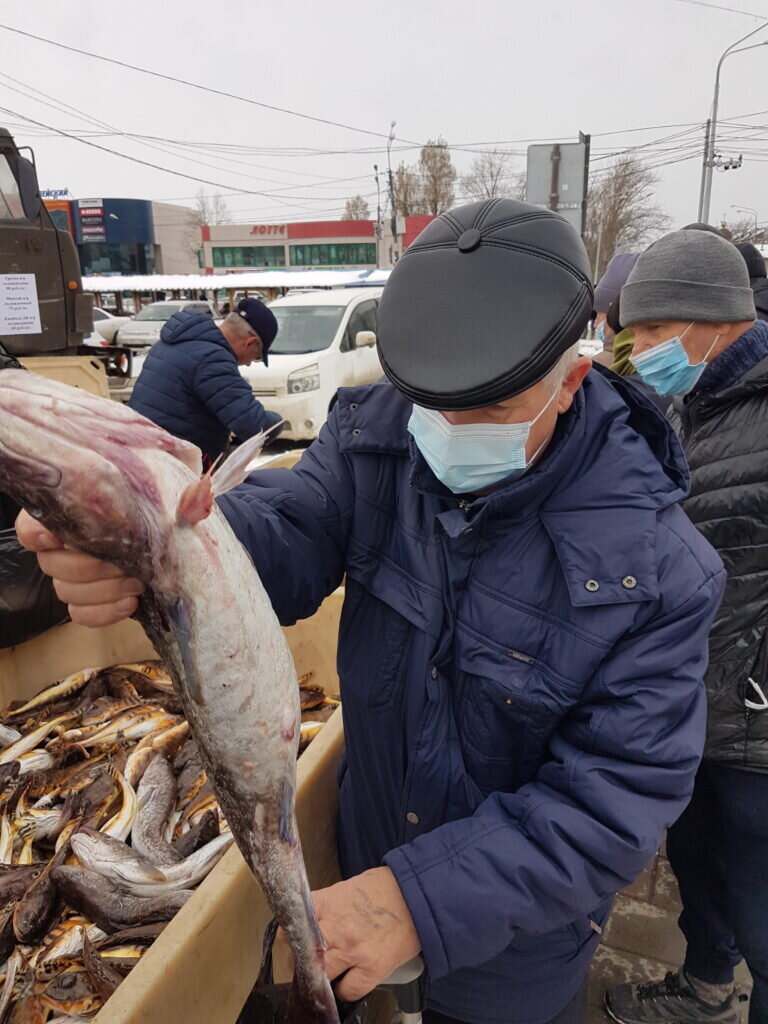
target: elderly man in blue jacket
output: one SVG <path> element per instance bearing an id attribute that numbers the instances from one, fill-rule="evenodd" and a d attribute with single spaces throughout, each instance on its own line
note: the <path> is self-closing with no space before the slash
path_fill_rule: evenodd
<path id="1" fill-rule="evenodd" d="M 182 311 L 171 317 L 162 329 L 160 340 L 148 353 L 129 403 L 132 408 L 174 435 L 197 445 L 202 451 L 206 469 L 224 451 L 231 433 L 242 441 L 277 425 L 281 419 L 279 414 L 267 411 L 254 396 L 248 383 L 238 369 L 260 358 L 267 366 L 268 352 L 279 327 L 272 311 L 258 299 L 246 298 L 218 327 L 207 313 Z"/>
<path id="2" fill-rule="evenodd" d="M 578 1024 L 585 1016 L 585 976 L 616 892 L 639 875 L 690 797 L 704 738 L 707 635 L 723 590 L 722 563 L 679 508 L 689 477 L 678 441 L 649 400 L 618 377 L 595 372 L 575 348 L 593 309 L 589 262 L 578 234 L 559 215 L 509 199 L 464 206 L 436 219 L 407 250 L 384 289 L 379 318 L 380 357 L 390 383 L 344 390 L 320 437 L 293 470 L 263 470 L 220 501 L 225 515 L 250 553 L 283 624 L 309 615 L 346 578 L 338 659 L 348 749 L 340 783 L 339 850 L 345 881 L 314 894 L 332 978 L 343 998 L 359 998 L 420 949 L 428 970 L 428 1022 L 480 1024 Z M 132 613 L 141 584 L 61 547 L 27 516 L 18 522 L 21 537 L 38 555 L 78 622 L 103 625 Z"/>

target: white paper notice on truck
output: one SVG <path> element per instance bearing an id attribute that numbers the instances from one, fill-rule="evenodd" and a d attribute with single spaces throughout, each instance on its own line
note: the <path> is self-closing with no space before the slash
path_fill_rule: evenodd
<path id="1" fill-rule="evenodd" d="M 0 336 L 5 335 L 38 334 L 42 332 L 36 282 L 34 274 L 0 274 Z"/>

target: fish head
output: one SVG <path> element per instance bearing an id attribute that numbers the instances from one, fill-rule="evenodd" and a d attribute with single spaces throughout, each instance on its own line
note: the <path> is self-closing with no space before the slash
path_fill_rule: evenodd
<path id="1" fill-rule="evenodd" d="M 0 489 L 13 497 L 67 544 L 115 563 L 148 581 L 151 577 L 152 553 L 162 549 L 165 523 L 171 528 L 175 506 L 168 519 L 159 485 L 157 457 L 185 467 L 190 481 L 201 468 L 199 450 L 181 441 L 119 403 L 41 377 L 28 371 L 9 369 L 0 374 Z M 146 457 L 148 452 L 155 457 L 154 467 Z"/>
<path id="2" fill-rule="evenodd" d="M 103 846 L 89 828 L 84 827 L 78 832 L 74 833 L 69 840 L 73 851 L 83 866 L 90 866 L 101 863 L 104 858 Z"/>

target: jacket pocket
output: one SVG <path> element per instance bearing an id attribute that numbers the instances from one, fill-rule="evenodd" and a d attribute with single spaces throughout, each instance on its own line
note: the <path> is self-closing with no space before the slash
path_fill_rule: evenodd
<path id="1" fill-rule="evenodd" d="M 346 684 L 342 698 L 375 710 L 388 708 L 401 696 L 407 657 L 410 648 L 414 626 L 386 603 L 373 595 L 361 584 L 347 577 L 341 620 L 338 659 L 339 676 Z"/>
<path id="2" fill-rule="evenodd" d="M 503 683 L 496 679 L 467 673 L 463 675 L 461 703 L 458 714 L 458 724 L 468 772 L 486 795 L 495 791 L 513 791 L 532 780 L 549 755 L 549 739 L 565 712 L 558 702 L 548 702 L 536 696 L 536 691 L 546 685 L 539 669 L 533 665 L 518 663 L 510 667 L 507 680 Z"/>

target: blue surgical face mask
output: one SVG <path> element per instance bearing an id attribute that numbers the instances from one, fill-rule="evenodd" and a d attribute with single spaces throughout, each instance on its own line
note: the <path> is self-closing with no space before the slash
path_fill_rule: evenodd
<path id="1" fill-rule="evenodd" d="M 687 393 L 694 387 L 707 365 L 707 360 L 721 335 L 716 335 L 712 344 L 702 361 L 692 365 L 682 344 L 682 339 L 694 324 L 692 322 L 682 335 L 674 337 L 642 354 L 630 356 L 630 361 L 644 381 L 662 396 L 668 396 Z"/>
<path id="2" fill-rule="evenodd" d="M 526 472 L 550 439 L 546 440 L 528 460 L 526 453 L 526 446 L 531 429 L 557 396 L 559 388 L 533 420 L 519 423 L 505 424 L 482 423 L 455 425 L 450 424 L 441 413 L 414 405 L 408 428 L 417 446 L 435 475 L 448 489 L 457 494 L 483 491 L 505 480 L 514 480 Z"/>

